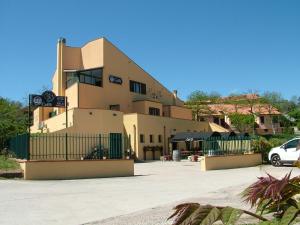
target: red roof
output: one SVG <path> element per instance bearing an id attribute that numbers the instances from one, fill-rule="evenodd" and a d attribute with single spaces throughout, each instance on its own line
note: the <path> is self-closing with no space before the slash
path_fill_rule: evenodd
<path id="1" fill-rule="evenodd" d="M 278 109 L 269 105 L 265 104 L 254 104 L 251 111 L 251 107 L 249 105 L 245 105 L 225 104 L 211 104 L 207 106 L 211 112 L 212 110 L 212 114 L 217 115 L 227 114 L 236 113 L 245 114 L 245 115 L 253 113 L 264 115 L 268 115 L 269 114 L 274 115 L 278 115 L 282 114 L 278 111 Z"/>

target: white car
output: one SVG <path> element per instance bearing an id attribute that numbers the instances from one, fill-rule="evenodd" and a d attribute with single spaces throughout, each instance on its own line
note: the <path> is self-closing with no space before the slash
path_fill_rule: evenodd
<path id="1" fill-rule="evenodd" d="M 280 146 L 272 148 L 268 155 L 268 158 L 273 166 L 280 166 L 284 164 L 292 164 L 299 159 L 300 153 L 300 137 L 298 137 L 293 139 L 292 139 Z"/>

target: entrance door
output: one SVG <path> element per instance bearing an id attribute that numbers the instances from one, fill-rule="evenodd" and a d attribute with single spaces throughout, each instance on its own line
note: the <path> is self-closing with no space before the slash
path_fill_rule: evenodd
<path id="1" fill-rule="evenodd" d="M 122 153 L 123 146 L 122 143 L 122 134 L 120 133 L 110 133 L 109 137 L 110 139 L 110 144 L 109 153 L 110 159 L 122 159 L 123 154 Z"/>

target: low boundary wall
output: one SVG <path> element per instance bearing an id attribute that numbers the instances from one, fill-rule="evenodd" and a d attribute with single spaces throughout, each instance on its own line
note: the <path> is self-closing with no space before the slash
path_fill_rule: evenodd
<path id="1" fill-rule="evenodd" d="M 57 161 L 21 161 L 20 164 L 23 171 L 25 180 L 40 180 L 63 179 L 73 179 L 92 178 L 115 177 L 130 176 L 134 176 L 134 160 L 107 160 L 79 160 Z"/>
<path id="2" fill-rule="evenodd" d="M 241 155 L 236 155 L 216 156 L 205 156 L 201 161 L 201 171 L 214 170 L 221 169 L 225 169 L 238 168 L 256 166 L 262 164 L 262 158 L 261 154 L 245 154 Z"/>

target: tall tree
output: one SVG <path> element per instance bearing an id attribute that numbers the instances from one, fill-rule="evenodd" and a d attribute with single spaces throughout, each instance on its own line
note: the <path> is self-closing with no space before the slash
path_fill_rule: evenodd
<path id="1" fill-rule="evenodd" d="M 4 139 L 5 140 L 17 134 L 26 132 L 27 128 L 27 118 L 25 110 L 21 103 L 8 100 L 1 97 L 0 98 L 0 139 Z"/>
<path id="2" fill-rule="evenodd" d="M 195 120 L 199 121 L 202 114 L 203 115 L 209 115 L 213 113 L 210 109 L 208 105 L 214 103 L 218 102 L 221 96 L 219 93 L 215 92 L 208 93 L 201 91 L 198 90 L 191 93 L 188 97 L 188 99 L 185 104 L 188 108 L 192 109 L 193 115 L 195 119 Z"/>

